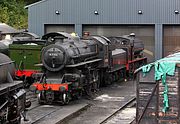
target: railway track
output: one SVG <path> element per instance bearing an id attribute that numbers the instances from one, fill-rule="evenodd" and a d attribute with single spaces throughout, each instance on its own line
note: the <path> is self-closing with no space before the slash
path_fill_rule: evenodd
<path id="1" fill-rule="evenodd" d="M 33 120 L 31 120 L 31 124 L 36 124 L 42 122 L 40 121 L 44 121 L 42 120 L 47 116 L 52 114 L 62 108 L 59 106 L 41 106 L 37 107 L 35 111 L 32 112 L 31 110 L 31 113 L 28 114 L 32 116 L 30 117 L 33 117 Z M 38 114 L 34 114 L 37 116 L 32 115 L 35 113 L 39 113 Z"/>
<path id="2" fill-rule="evenodd" d="M 81 123 L 86 124 L 115 124 L 113 123 L 112 123 L 114 119 L 118 119 L 119 113 L 120 113 L 124 110 L 126 110 L 135 99 L 135 90 L 133 82 L 124 82 L 126 83 L 122 83 L 114 84 L 108 87 L 102 88 L 99 92 L 97 97 L 93 100 L 83 100 L 83 99 L 70 102 L 70 104 L 65 106 L 55 105 L 39 105 L 37 101 L 37 98 L 32 98 L 36 96 L 28 92 L 27 96 L 30 98 L 31 102 L 32 100 L 32 105 L 28 112 L 27 113 L 27 117 L 29 120 L 29 122 L 25 122 L 21 124 L 48 124 L 46 123 L 53 124 L 77 124 Z"/>
<path id="3" fill-rule="evenodd" d="M 31 92 L 32 91 L 27 90 L 27 93 L 26 98 L 30 100 L 31 102 L 31 106 L 28 110 L 26 114 L 27 115 L 27 119 L 30 121 L 24 122 L 24 121 L 21 123 L 30 124 L 35 124 L 42 120 L 45 117 L 60 109 L 60 107 L 58 106 L 42 105 L 38 104 L 37 98 L 35 93 Z"/>
<path id="4" fill-rule="evenodd" d="M 79 101 L 71 102 L 70 105 L 63 106 L 59 105 L 39 105 L 37 101 L 37 100 L 33 102 L 31 108 L 29 108 L 26 114 L 29 121 L 22 121 L 22 124 L 48 124 L 46 123 L 53 124 L 60 122 L 58 121 L 65 120 L 67 118 L 68 118 L 74 114 L 76 114 L 80 111 L 88 107 L 89 107 L 88 104 L 83 103 L 79 103 L 82 101 Z"/>
<path id="5" fill-rule="evenodd" d="M 136 97 L 135 97 L 131 99 L 122 106 L 116 111 L 111 115 L 102 121 L 100 124 L 113 124 L 117 123 L 118 124 L 119 123 L 124 124 L 122 123 L 127 124 L 131 124 L 134 120 L 134 118 L 132 117 L 125 117 L 123 114 L 124 117 L 122 121 L 122 116 L 120 115 L 124 112 L 122 111 L 125 110 L 129 111 L 130 109 L 129 110 L 130 106 L 128 105 L 133 104 L 134 101 L 135 103 Z"/>

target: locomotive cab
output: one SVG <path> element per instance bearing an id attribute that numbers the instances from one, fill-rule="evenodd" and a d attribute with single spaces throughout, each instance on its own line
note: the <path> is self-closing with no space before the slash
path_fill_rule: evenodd
<path id="1" fill-rule="evenodd" d="M 91 36 L 91 38 L 97 42 L 98 46 L 98 52 L 99 58 L 103 59 L 102 60 L 101 65 L 100 63 L 101 67 L 108 67 L 109 65 L 110 59 L 109 61 L 109 56 L 111 53 L 110 49 L 109 51 L 109 46 L 110 42 L 109 39 L 105 38 L 107 37 L 99 36 Z"/>
<path id="2" fill-rule="evenodd" d="M 111 40 L 112 44 L 112 49 L 114 49 L 118 47 L 119 48 L 120 48 L 124 49 L 127 53 L 127 60 L 130 61 L 131 61 L 137 58 L 141 58 L 143 57 L 142 54 L 143 49 L 144 51 L 144 46 L 141 40 L 140 40 L 136 38 L 135 39 L 135 35 L 130 35 L 132 34 L 128 35 L 127 35 L 115 37 L 107 37 Z"/>

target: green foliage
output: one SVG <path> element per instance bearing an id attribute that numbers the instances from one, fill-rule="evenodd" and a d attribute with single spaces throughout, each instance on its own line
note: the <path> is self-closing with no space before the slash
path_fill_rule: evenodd
<path id="1" fill-rule="evenodd" d="M 17 29 L 26 29 L 28 26 L 28 14 L 27 9 L 24 9 L 24 6 L 28 5 L 26 4 L 31 4 L 31 3 L 39 1 L 40 0 L 0 0 L 0 22 L 5 23 Z"/>
<path id="2" fill-rule="evenodd" d="M 9 18 L 8 13 L 8 8 L 6 7 L 2 7 L 0 4 L 0 21 L 6 23 L 8 23 Z"/>

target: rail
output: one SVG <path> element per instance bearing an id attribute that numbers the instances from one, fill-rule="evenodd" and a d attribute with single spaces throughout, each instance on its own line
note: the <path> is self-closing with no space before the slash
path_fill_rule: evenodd
<path id="1" fill-rule="evenodd" d="M 135 101 L 136 99 L 136 97 L 134 97 L 131 99 L 122 106 L 112 114 L 102 121 L 100 124 L 104 124 L 105 123 L 113 117 L 117 115 L 116 114 L 123 110 L 124 109 L 129 105 Z"/>

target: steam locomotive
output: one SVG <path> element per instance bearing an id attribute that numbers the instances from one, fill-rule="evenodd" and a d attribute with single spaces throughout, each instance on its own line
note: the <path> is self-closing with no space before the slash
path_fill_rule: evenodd
<path id="1" fill-rule="evenodd" d="M 39 82 L 35 83 L 31 86 L 31 90 L 35 90 L 39 91 L 38 97 L 39 103 L 51 103 L 55 101 L 61 102 L 63 104 L 68 104 L 72 98 L 79 98 L 84 90 L 90 96 L 93 91 L 97 91 L 100 85 L 106 85 L 114 81 L 127 78 L 126 74 L 133 72 L 137 68 L 147 62 L 147 58 L 143 56 L 142 52 L 144 47 L 141 41 L 136 38 L 134 34 L 129 35 L 125 36 L 112 37 L 96 36 L 91 36 L 81 39 L 77 36 L 72 36 L 69 34 L 62 32 L 58 32 L 56 33 L 50 33 L 44 36 L 46 38 L 54 43 L 43 48 L 41 55 L 42 64 L 43 70 L 43 74 Z"/>
<path id="2" fill-rule="evenodd" d="M 13 80 L 15 72 L 15 70 L 13 62 L 9 57 L 1 53 L 0 54 L 0 93 L 0 123 L 3 124 L 19 124 L 21 120 L 21 115 L 25 115 L 23 113 L 25 109 L 29 107 L 31 103 L 26 101 L 26 92 L 23 87 L 24 87 L 24 85 L 22 81 L 15 81 Z"/>

